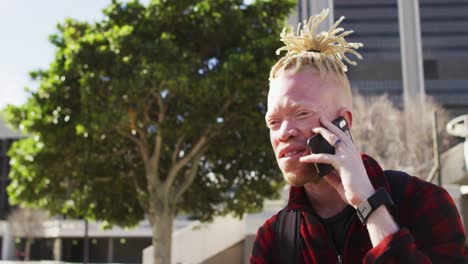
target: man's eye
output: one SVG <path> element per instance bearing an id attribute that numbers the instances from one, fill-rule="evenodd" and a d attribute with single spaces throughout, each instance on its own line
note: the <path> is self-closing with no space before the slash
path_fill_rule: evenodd
<path id="1" fill-rule="evenodd" d="M 274 125 L 278 124 L 278 121 L 272 120 L 274 121 L 269 121 L 268 124 L 269 127 L 276 126 Z"/>
<path id="2" fill-rule="evenodd" d="M 299 116 L 303 116 L 309 114 L 306 112 L 300 112 L 296 115 Z"/>

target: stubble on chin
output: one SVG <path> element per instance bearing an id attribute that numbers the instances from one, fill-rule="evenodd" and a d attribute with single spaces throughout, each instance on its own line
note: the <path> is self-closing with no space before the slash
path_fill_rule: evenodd
<path id="1" fill-rule="evenodd" d="M 303 186 L 310 183 L 314 184 L 319 182 L 323 179 L 316 173 L 315 169 L 306 167 L 301 170 L 297 171 L 293 171 L 289 170 L 286 168 L 281 168 L 283 175 L 284 179 L 287 181 L 289 185 L 294 186 Z"/>

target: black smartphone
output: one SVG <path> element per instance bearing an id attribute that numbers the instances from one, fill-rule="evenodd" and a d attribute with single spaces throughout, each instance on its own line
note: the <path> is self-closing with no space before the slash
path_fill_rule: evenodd
<path id="1" fill-rule="evenodd" d="M 335 148 L 329 143 L 327 141 L 321 134 L 317 134 L 307 139 L 307 144 L 311 152 L 315 154 L 322 153 L 330 154 L 335 155 Z M 328 164 L 318 163 L 313 163 L 314 166 L 319 176 L 322 177 L 328 174 L 333 170 L 333 166 Z M 348 122 L 341 116 L 331 122 L 345 132 L 349 130 Z"/>

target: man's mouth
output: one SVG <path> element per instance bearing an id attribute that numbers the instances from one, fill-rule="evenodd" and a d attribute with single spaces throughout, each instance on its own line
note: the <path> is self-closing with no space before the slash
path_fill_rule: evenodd
<path id="1" fill-rule="evenodd" d="M 295 155 L 299 153 L 302 153 L 302 151 L 294 150 L 295 151 L 290 151 L 286 153 L 285 153 L 284 157 L 290 157 Z"/>
<path id="2" fill-rule="evenodd" d="M 299 148 L 301 149 L 295 149 L 289 150 L 285 152 L 280 152 L 280 158 L 288 158 L 300 156 L 307 155 L 307 150 L 305 149 Z"/>

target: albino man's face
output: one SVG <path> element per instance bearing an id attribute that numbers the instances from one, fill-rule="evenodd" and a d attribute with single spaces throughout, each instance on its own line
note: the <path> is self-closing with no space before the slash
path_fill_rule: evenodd
<path id="1" fill-rule="evenodd" d="M 340 83 L 336 78 L 330 78 L 326 75 L 320 76 L 314 69 L 308 68 L 294 74 L 284 73 L 271 81 L 268 97 L 268 110 L 265 117 L 267 125 L 270 131 L 270 138 L 273 149 L 275 153 L 276 159 L 286 181 L 293 186 L 301 186 L 307 183 L 316 181 L 320 179 L 317 175 L 314 168 L 311 164 L 304 164 L 299 161 L 300 157 L 310 154 L 307 144 L 307 139 L 313 135 L 312 129 L 316 127 L 321 126 L 319 120 L 320 114 L 332 120 L 338 117 L 343 95 L 343 88 L 339 87 Z"/>

